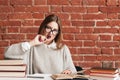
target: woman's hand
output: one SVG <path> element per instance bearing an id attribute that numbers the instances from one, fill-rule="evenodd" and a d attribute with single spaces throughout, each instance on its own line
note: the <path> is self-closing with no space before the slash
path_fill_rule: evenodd
<path id="1" fill-rule="evenodd" d="M 64 74 L 71 74 L 73 72 L 70 70 L 65 70 L 61 73 Z"/>
<path id="2" fill-rule="evenodd" d="M 31 46 L 39 45 L 45 42 L 46 41 L 46 37 L 42 35 L 37 35 L 34 39 L 29 42 Z"/>

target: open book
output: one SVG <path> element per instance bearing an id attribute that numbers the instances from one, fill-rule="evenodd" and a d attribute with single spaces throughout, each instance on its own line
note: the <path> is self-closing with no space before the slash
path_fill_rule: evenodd
<path id="1" fill-rule="evenodd" d="M 55 80 L 70 80 L 68 79 L 72 80 L 70 79 L 74 80 L 78 80 L 76 79 L 83 80 L 88 80 L 88 76 L 83 75 L 71 74 L 53 74 L 51 77 Z"/>

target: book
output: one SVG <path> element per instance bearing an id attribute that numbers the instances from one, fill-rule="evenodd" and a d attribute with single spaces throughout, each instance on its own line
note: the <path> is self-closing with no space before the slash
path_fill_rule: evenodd
<path id="1" fill-rule="evenodd" d="M 110 74 L 114 74 L 119 72 L 118 68 L 107 68 L 95 67 L 97 68 L 92 68 L 90 69 L 90 73 L 105 73 Z"/>
<path id="2" fill-rule="evenodd" d="M 26 73 L 25 71 L 20 71 L 22 72 L 18 71 L 20 72 L 0 72 L 0 77 L 25 77 Z"/>
<path id="3" fill-rule="evenodd" d="M 112 77 L 106 77 L 94 76 L 90 76 L 90 80 L 120 80 L 120 79 L 119 75 L 118 77 L 110 78 Z"/>
<path id="4" fill-rule="evenodd" d="M 70 80 L 68 79 L 72 80 L 70 79 L 74 80 L 78 80 L 76 79 L 83 80 L 88 80 L 88 77 L 84 75 L 71 74 L 53 74 L 51 77 L 55 80 Z"/>
<path id="5" fill-rule="evenodd" d="M 24 65 L 23 60 L 0 60 L 0 65 L 23 65 L 23 63 Z"/>
<path id="6" fill-rule="evenodd" d="M 118 77 L 119 75 L 119 73 L 111 74 L 106 74 L 102 73 L 104 74 L 100 73 L 90 73 L 90 76 L 94 76 L 105 77 L 112 77 L 110 78 L 114 77 Z"/>
<path id="7" fill-rule="evenodd" d="M 9 66 L 0 66 L 0 72 L 7 71 L 25 71 L 26 69 L 26 65 L 22 65 L 18 66 L 19 65 L 15 66 L 9 65 L 11 66 L 7 65 Z"/>

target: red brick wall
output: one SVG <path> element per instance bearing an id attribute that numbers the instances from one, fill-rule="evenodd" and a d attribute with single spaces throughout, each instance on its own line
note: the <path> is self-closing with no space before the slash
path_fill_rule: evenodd
<path id="1" fill-rule="evenodd" d="M 63 26 L 63 40 L 69 47 L 70 48 L 75 65 L 78 65 L 83 67 L 84 68 L 88 68 L 94 66 L 101 66 L 102 61 L 109 61 L 113 62 L 113 67 L 120 67 L 120 15 L 120 0 L 0 0 L 0 58 L 3 59 L 4 49 L 6 47 L 14 43 L 20 42 L 33 39 L 36 34 L 37 34 L 38 28 L 41 22 L 45 17 L 46 14 L 53 13 L 59 15 L 62 20 Z"/>

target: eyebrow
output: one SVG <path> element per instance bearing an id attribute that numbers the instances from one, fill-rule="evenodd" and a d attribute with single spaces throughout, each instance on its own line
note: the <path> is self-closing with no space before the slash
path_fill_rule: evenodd
<path id="1" fill-rule="evenodd" d="M 51 26 L 48 25 L 46 26 L 52 28 Z M 58 30 L 59 29 L 55 28 L 54 29 Z"/>

